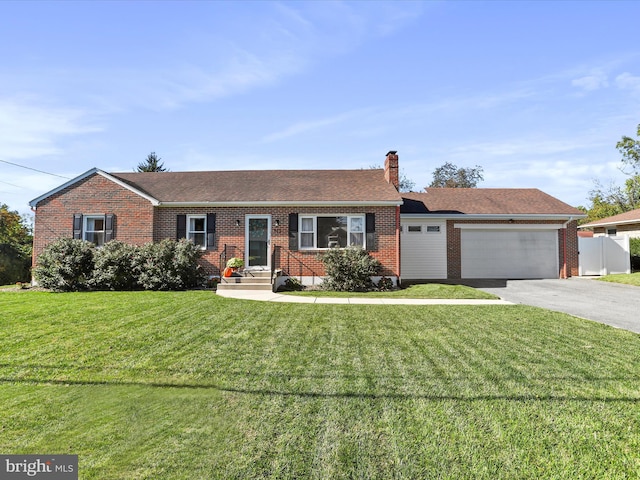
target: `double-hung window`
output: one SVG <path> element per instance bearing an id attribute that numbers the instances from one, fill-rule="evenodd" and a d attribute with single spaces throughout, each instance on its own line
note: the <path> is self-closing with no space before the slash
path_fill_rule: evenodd
<path id="1" fill-rule="evenodd" d="M 299 225 L 300 249 L 315 249 L 344 248 L 350 246 L 356 246 L 364 248 L 366 243 L 365 226 L 365 215 L 343 215 L 335 216 L 313 215 L 300 215 Z"/>
<path id="2" fill-rule="evenodd" d="M 187 239 L 204 249 L 206 248 L 206 215 L 188 215 L 187 218 Z"/>
<path id="3" fill-rule="evenodd" d="M 105 215 L 94 215 L 96 216 L 86 215 L 84 219 L 83 239 L 96 245 L 97 246 L 102 246 L 105 242 Z"/>

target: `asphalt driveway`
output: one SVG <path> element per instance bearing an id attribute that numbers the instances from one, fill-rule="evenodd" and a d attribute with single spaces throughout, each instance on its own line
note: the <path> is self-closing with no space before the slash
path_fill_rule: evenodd
<path id="1" fill-rule="evenodd" d="M 575 277 L 570 279 L 489 281 L 484 284 L 476 285 L 480 289 L 498 295 L 503 299 L 511 302 L 541 307 L 570 314 L 579 317 L 592 320 L 634 332 L 640 333 L 640 287 L 603 282 L 588 278 Z"/>

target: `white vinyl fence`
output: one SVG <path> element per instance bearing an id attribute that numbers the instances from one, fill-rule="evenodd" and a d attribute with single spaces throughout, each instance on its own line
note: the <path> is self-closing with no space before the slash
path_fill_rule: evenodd
<path id="1" fill-rule="evenodd" d="M 611 237 L 607 236 L 601 236 L 589 238 L 579 237 L 578 241 L 579 249 L 579 276 L 603 275 L 621 273 L 631 273 L 630 259 L 629 236 L 623 236 Z"/>

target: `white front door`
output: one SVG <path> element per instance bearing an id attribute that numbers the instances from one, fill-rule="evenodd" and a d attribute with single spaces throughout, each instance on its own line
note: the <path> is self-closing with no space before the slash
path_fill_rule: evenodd
<path id="1" fill-rule="evenodd" d="M 246 225 L 245 238 L 245 268 L 256 269 L 269 270 L 271 266 L 270 244 L 271 242 L 271 215 L 247 215 L 245 225 Z"/>

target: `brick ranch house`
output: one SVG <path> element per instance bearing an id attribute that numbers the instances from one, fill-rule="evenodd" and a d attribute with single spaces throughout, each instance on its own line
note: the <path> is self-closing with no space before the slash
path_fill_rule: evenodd
<path id="1" fill-rule="evenodd" d="M 113 239 L 136 245 L 168 239 L 188 238 L 203 247 L 202 266 L 210 276 L 219 276 L 229 257 L 241 257 L 249 270 L 280 270 L 284 276 L 296 276 L 308 284 L 318 282 L 324 273 L 318 254 L 330 248 L 354 245 L 364 248 L 383 265 L 380 274 L 396 280 L 487 278 L 554 278 L 578 275 L 576 220 L 583 215 L 580 211 L 538 190 L 532 189 L 428 189 L 427 193 L 399 193 L 398 154 L 392 151 L 387 154 L 383 169 L 337 170 L 296 170 L 108 173 L 94 168 L 29 202 L 35 213 L 34 236 L 34 263 L 47 244 L 64 237 L 88 240 L 100 245 Z"/>

